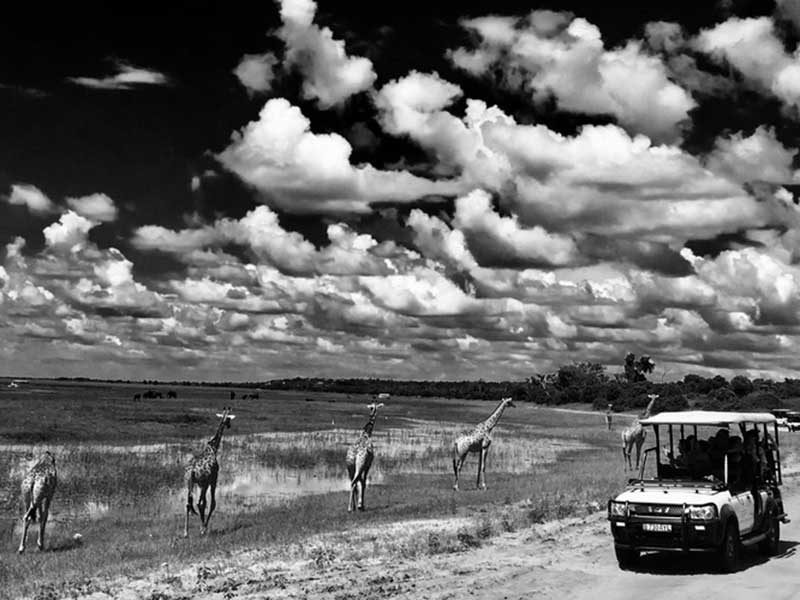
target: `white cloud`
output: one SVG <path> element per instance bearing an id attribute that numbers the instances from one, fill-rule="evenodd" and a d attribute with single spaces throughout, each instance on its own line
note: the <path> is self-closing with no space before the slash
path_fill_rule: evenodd
<path id="1" fill-rule="evenodd" d="M 244 55 L 235 69 L 234 73 L 241 83 L 251 95 L 257 93 L 265 93 L 270 91 L 275 77 L 274 70 L 278 63 L 278 60 L 273 53 L 268 52 L 263 54 L 248 54 Z"/>
<path id="2" fill-rule="evenodd" d="M 22 184 L 15 184 L 11 186 L 11 194 L 6 197 L 6 201 L 10 204 L 27 206 L 32 213 L 42 215 L 55 212 L 57 209 L 53 202 L 38 188 L 32 185 Z"/>
<path id="3" fill-rule="evenodd" d="M 59 221 L 52 224 L 45 228 L 43 232 L 47 246 L 51 248 L 62 248 L 72 252 L 79 250 L 88 243 L 88 233 L 97 223 L 70 210 L 60 216 Z"/>
<path id="4" fill-rule="evenodd" d="M 66 201 L 69 207 L 73 209 L 78 214 L 91 220 L 103 222 L 109 222 L 117 219 L 118 211 L 112 199 L 104 193 L 96 193 L 91 195 L 75 198 L 67 198 Z"/>
<path id="5" fill-rule="evenodd" d="M 777 183 L 784 183 L 796 181 L 800 175 L 792 169 L 793 160 L 798 151 L 786 149 L 776 138 L 774 129 L 760 126 L 747 138 L 740 132 L 727 138 L 717 138 L 714 149 L 707 158 L 707 167 L 713 171 L 722 173 L 737 181 L 744 182 L 756 180 Z"/>
<path id="6" fill-rule="evenodd" d="M 328 108 L 346 101 L 350 96 L 369 89 L 377 78 L 370 60 L 362 57 L 353 57 L 348 55 L 343 41 L 334 39 L 332 31 L 327 27 L 321 28 L 313 23 L 317 4 L 311 0 L 280 0 L 281 14 L 283 25 L 277 33 L 286 45 L 284 61 L 286 65 L 297 69 L 304 77 L 303 94 L 306 99 L 316 99 L 320 107 Z"/>
<path id="7" fill-rule="evenodd" d="M 88 77 L 68 77 L 68 81 L 81 86 L 95 89 L 110 90 L 130 90 L 142 86 L 163 86 L 171 84 L 166 75 L 155 70 L 137 67 L 118 61 L 115 66 L 117 71 L 115 74 L 100 78 Z"/>
<path id="8" fill-rule="evenodd" d="M 525 228 L 521 226 L 516 216 L 502 217 L 492 208 L 490 195 L 482 190 L 476 190 L 456 200 L 456 210 L 453 225 L 465 233 L 474 255 L 478 256 L 480 262 L 488 262 L 495 265 L 501 264 L 518 266 L 522 264 L 544 264 L 556 266 L 563 266 L 581 261 L 577 246 L 570 236 L 550 233 L 540 226 Z"/>
<path id="9" fill-rule="evenodd" d="M 726 61 L 741 72 L 743 76 L 755 85 L 774 94 L 789 106 L 800 108 L 800 59 L 797 53 L 791 55 L 786 51 L 782 42 L 776 35 L 772 19 L 768 17 L 750 18 L 741 19 L 736 16 L 709 29 L 701 30 L 692 43 L 697 50 L 707 53 L 718 61 Z"/>
<path id="10" fill-rule="evenodd" d="M 527 20 L 501 17 L 485 17 L 461 21 L 464 27 L 478 34 L 481 42 L 477 50 L 457 49 L 449 54 L 455 65 L 475 75 L 485 75 L 497 68 L 503 73 L 505 86 L 532 91 L 534 100 L 541 101 L 552 95 L 562 110 L 581 113 L 613 115 L 621 125 L 632 131 L 645 134 L 657 141 L 672 141 L 680 138 L 688 112 L 697 105 L 689 94 L 670 80 L 665 66 L 660 59 L 645 52 L 640 42 L 633 40 L 618 48 L 605 50 L 599 28 L 581 18 L 570 19 L 572 15 L 535 11 Z"/>
<path id="11" fill-rule="evenodd" d="M 233 142 L 217 157 L 224 166 L 262 193 L 264 200 L 291 212 L 369 212 L 369 203 L 380 201 L 407 202 L 429 194 L 455 194 L 464 186 L 458 182 L 428 180 L 403 171 L 380 171 L 369 165 L 355 167 L 349 162 L 352 148 L 345 138 L 335 133 L 317 134 L 310 131 L 310 121 L 285 99 L 272 99 L 267 102 L 259 115 L 259 119 L 247 125 L 242 132 L 234 135 Z"/>

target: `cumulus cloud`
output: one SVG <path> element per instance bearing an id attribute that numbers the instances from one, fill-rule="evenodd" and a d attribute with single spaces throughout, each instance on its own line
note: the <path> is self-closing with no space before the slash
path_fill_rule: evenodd
<path id="1" fill-rule="evenodd" d="M 248 54 L 244 55 L 233 72 L 240 82 L 251 95 L 258 93 L 265 93 L 270 91 L 275 77 L 274 69 L 278 64 L 278 60 L 273 53 L 269 52 L 261 54 Z"/>
<path id="2" fill-rule="evenodd" d="M 696 49 L 709 55 L 720 62 L 724 61 L 736 68 L 749 82 L 764 90 L 772 93 L 790 107 L 800 108 L 800 60 L 797 55 L 790 55 L 785 49 L 782 41 L 777 37 L 772 19 L 768 17 L 744 18 L 734 17 L 711 28 L 702 30 L 693 40 L 693 44 Z"/>
<path id="3" fill-rule="evenodd" d="M 316 134 L 310 130 L 310 123 L 300 110 L 284 99 L 272 99 L 267 102 L 261 111 L 258 120 L 250 123 L 241 132 L 234 135 L 232 143 L 216 157 L 223 165 L 261 193 L 264 200 L 290 212 L 368 212 L 371 202 L 407 202 L 431 194 L 453 195 L 464 187 L 458 181 L 433 181 L 413 175 L 405 171 L 381 171 L 369 165 L 353 166 L 350 161 L 352 148 L 345 138 L 336 133 Z"/>
<path id="4" fill-rule="evenodd" d="M 170 85 L 170 81 L 166 75 L 155 70 L 137 67 L 121 62 L 115 62 L 116 73 L 100 78 L 81 76 L 70 77 L 66 79 L 79 86 L 103 90 L 130 90 L 145 86 L 163 86 Z"/>
<path id="5" fill-rule="evenodd" d="M 112 199 L 104 193 L 96 193 L 86 196 L 66 199 L 67 205 L 78 214 L 88 219 L 101 222 L 110 222 L 117 219 L 118 211 Z"/>
<path id="6" fill-rule="evenodd" d="M 40 215 L 45 215 L 56 211 L 57 209 L 53 202 L 38 188 L 32 185 L 24 184 L 15 184 L 11 186 L 11 193 L 4 198 L 9 204 L 20 205 L 25 205 L 32 213 Z"/>
<path id="7" fill-rule="evenodd" d="M 502 217 L 492 208 L 490 195 L 483 190 L 476 190 L 466 196 L 457 199 L 454 226 L 465 233 L 473 253 L 482 265 L 495 266 L 527 266 L 536 265 L 563 266 L 581 261 L 577 246 L 572 238 L 568 236 L 550 233 L 541 227 L 526 228 L 521 226 L 516 216 Z"/>
<path id="8" fill-rule="evenodd" d="M 321 28 L 313 23 L 317 6 L 313 0 L 279 0 L 281 18 L 284 25 L 276 32 L 286 45 L 284 60 L 286 66 L 297 69 L 303 76 L 303 94 L 306 99 L 315 99 L 321 108 L 328 108 L 342 103 L 355 94 L 369 89 L 377 77 L 371 61 L 367 58 L 348 56 L 343 41 L 334 39 L 332 31 L 326 27 Z"/>
<path id="9" fill-rule="evenodd" d="M 647 53 L 639 41 L 631 40 L 621 47 L 609 50 L 605 49 L 600 30 L 586 20 L 567 14 L 535 11 L 526 19 L 495 17 L 483 17 L 461 21 L 463 26 L 477 35 L 480 41 L 476 49 L 459 48 L 448 54 L 455 65 L 474 75 L 484 76 L 497 70 L 503 74 L 502 83 L 509 88 L 530 91 L 535 101 L 542 101 L 552 96 L 560 109 L 580 113 L 613 115 L 621 125 L 634 132 L 643 133 L 657 141 L 672 141 L 681 137 L 683 127 L 696 103 L 688 93 L 669 79 L 667 69 L 660 59 Z"/>
<path id="10" fill-rule="evenodd" d="M 258 206 L 239 220 L 223 218 L 201 228 L 176 231 L 159 226 L 149 225 L 137 228 L 131 241 L 136 248 L 173 253 L 186 262 L 196 264 L 204 255 L 198 253 L 210 248 L 220 247 L 229 244 L 236 244 L 248 248 L 259 262 L 275 266 L 285 273 L 301 275 L 324 274 L 374 274 L 390 272 L 395 268 L 390 257 L 413 259 L 413 255 L 399 248 L 392 242 L 379 243 L 369 235 L 356 233 L 343 223 L 330 224 L 327 228 L 329 244 L 319 249 L 297 232 L 288 231 L 280 225 L 277 214 L 265 206 Z M 204 264 L 206 270 L 212 265 Z"/>
<path id="11" fill-rule="evenodd" d="M 792 168 L 793 160 L 798 151 L 788 149 L 776 138 L 774 129 L 760 126 L 748 137 L 739 132 L 727 138 L 720 138 L 716 140 L 714 149 L 707 158 L 707 165 L 713 171 L 722 173 L 740 182 L 755 181 L 764 181 L 776 183 L 786 183 L 796 181 L 800 176 Z"/>
<path id="12" fill-rule="evenodd" d="M 70 209 L 62 215 L 57 222 L 50 225 L 43 230 L 45 241 L 47 246 L 54 249 L 65 249 L 68 251 L 75 252 L 85 246 L 88 240 L 88 233 L 97 223 L 80 215 Z"/>

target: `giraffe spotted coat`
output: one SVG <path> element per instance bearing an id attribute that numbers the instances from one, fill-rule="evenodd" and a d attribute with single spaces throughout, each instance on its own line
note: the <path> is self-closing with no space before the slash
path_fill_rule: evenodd
<path id="1" fill-rule="evenodd" d="M 638 419 L 635 422 L 623 430 L 621 434 L 623 458 L 625 462 L 624 467 L 629 470 L 632 470 L 631 454 L 635 446 L 636 458 L 636 469 L 639 468 L 641 454 L 641 450 L 646 438 L 646 431 Z M 656 394 L 648 394 L 649 402 L 644 412 L 640 415 L 639 419 L 643 419 L 650 416 L 655 401 L 659 396 Z"/>
<path id="2" fill-rule="evenodd" d="M 23 519 L 23 531 L 19 549 L 20 554 L 24 552 L 29 525 L 33 522 L 39 521 L 39 534 L 37 540 L 37 546 L 40 550 L 44 550 L 44 537 L 46 524 L 49 514 L 49 510 L 57 485 L 57 473 L 54 455 L 49 452 L 45 452 L 24 478 L 21 487 L 24 514 Z"/>
<path id="3" fill-rule="evenodd" d="M 492 440 L 491 435 L 493 429 L 499 420 L 507 406 L 514 406 L 512 397 L 502 398 L 499 404 L 489 417 L 470 431 L 461 434 L 454 440 L 452 448 L 453 462 L 453 468 L 455 477 L 454 490 L 459 490 L 459 474 L 467 455 L 471 452 L 478 454 L 479 458 L 477 482 L 477 488 L 486 489 L 485 476 L 486 458 Z"/>
<path id="4" fill-rule="evenodd" d="M 189 513 L 198 514 L 194 507 L 193 492 L 195 485 L 200 490 L 197 505 L 201 522 L 201 536 L 207 532 L 208 524 L 216 506 L 215 494 L 219 470 L 217 455 L 224 429 L 229 428 L 235 415 L 230 414 L 230 409 L 226 408 L 223 413 L 218 415 L 221 419 L 214 437 L 207 442 L 203 452 L 193 458 L 187 468 L 185 474 L 185 483 L 187 490 L 187 499 L 185 519 L 184 537 L 188 537 L 188 531 Z M 206 517 L 206 492 L 210 489 L 211 502 L 208 506 L 208 514 Z"/>
<path id="5" fill-rule="evenodd" d="M 366 479 L 374 458 L 374 448 L 371 438 L 378 408 L 382 407 L 384 403 L 374 404 L 368 405 L 370 412 L 370 418 L 359 437 L 349 446 L 346 456 L 346 464 L 351 486 L 348 512 L 353 511 L 357 503 L 358 510 L 364 510 L 364 497 L 366 486 Z"/>

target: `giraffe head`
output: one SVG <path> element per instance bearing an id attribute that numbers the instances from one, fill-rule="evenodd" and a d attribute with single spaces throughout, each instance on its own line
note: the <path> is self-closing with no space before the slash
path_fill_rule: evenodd
<path id="1" fill-rule="evenodd" d="M 370 414 L 375 414 L 377 411 L 377 409 L 384 406 L 384 403 L 374 403 L 374 402 L 366 406 L 370 409 Z"/>
<path id="2" fill-rule="evenodd" d="M 222 413 L 217 413 L 216 416 L 222 419 L 221 425 L 226 426 L 224 427 L 230 428 L 231 422 L 235 417 L 235 415 L 230 413 L 230 408 L 226 407 Z"/>
<path id="3" fill-rule="evenodd" d="M 49 451 L 45 451 L 44 454 L 44 458 L 45 458 L 51 463 L 55 466 L 55 458 L 53 454 Z"/>
<path id="4" fill-rule="evenodd" d="M 502 398 L 502 402 L 508 407 L 514 407 L 516 406 L 514 402 L 512 397 L 504 397 L 506 398 Z"/>

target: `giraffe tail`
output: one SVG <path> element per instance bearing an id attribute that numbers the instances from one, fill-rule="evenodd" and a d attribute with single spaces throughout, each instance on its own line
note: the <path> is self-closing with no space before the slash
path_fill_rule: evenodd
<path id="1" fill-rule="evenodd" d="M 37 519 L 36 514 L 36 505 L 32 503 L 24 515 L 24 520 L 29 520 L 34 523 L 35 523 Z"/>

